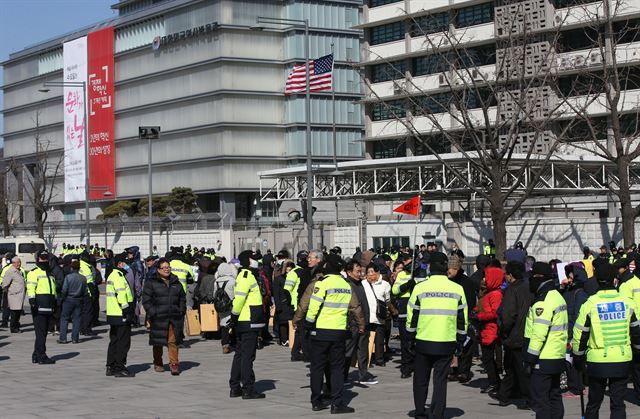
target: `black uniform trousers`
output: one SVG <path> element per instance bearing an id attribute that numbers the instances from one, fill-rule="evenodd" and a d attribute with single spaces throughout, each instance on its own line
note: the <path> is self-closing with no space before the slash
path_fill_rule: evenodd
<path id="1" fill-rule="evenodd" d="M 84 295 L 82 303 L 81 316 L 81 333 L 85 334 L 91 332 L 92 328 L 93 316 L 93 306 L 92 297 L 88 295 Z"/>
<path id="2" fill-rule="evenodd" d="M 430 378 L 433 369 L 433 393 L 430 408 L 431 412 L 436 419 L 443 418 L 446 407 L 447 387 L 447 378 L 450 370 L 450 366 L 452 359 L 452 355 L 432 355 L 422 353 L 415 351 L 415 369 L 413 377 L 413 393 L 416 419 L 426 419 L 425 403 L 426 403 Z"/>
<path id="3" fill-rule="evenodd" d="M 108 345 L 107 360 L 106 366 L 111 368 L 112 371 L 116 372 L 125 368 L 127 361 L 127 355 L 130 348 L 131 340 L 131 324 L 125 324 L 123 325 L 111 325 L 109 335 L 110 340 Z"/>
<path id="4" fill-rule="evenodd" d="M 4 290 L 4 292 L 2 292 L 2 324 L 8 324 L 10 318 L 11 312 L 11 311 L 8 304 L 8 290 Z"/>
<path id="5" fill-rule="evenodd" d="M 51 314 L 39 314 L 33 314 L 33 321 L 35 334 L 35 338 L 34 351 L 32 357 L 32 359 L 36 361 L 40 361 L 46 358 L 46 340 Z"/>
<path id="6" fill-rule="evenodd" d="M 304 354 L 306 359 L 309 355 L 309 339 L 307 331 L 304 327 L 298 327 L 295 331 L 294 338 L 294 342 L 292 347 L 291 352 L 292 357 L 299 356 L 301 353 Z"/>
<path id="7" fill-rule="evenodd" d="M 458 375 L 464 375 L 469 377 L 471 373 L 471 369 L 473 362 L 473 355 L 477 341 L 474 333 L 471 333 L 471 329 L 468 334 L 468 336 L 471 339 L 472 343 L 462 348 L 462 353 L 458 357 L 458 367 L 457 369 Z"/>
<path id="8" fill-rule="evenodd" d="M 561 419 L 564 415 L 564 409 L 560 386 L 560 373 L 556 374 L 546 374 L 534 369 L 531 374 L 530 382 L 531 406 L 536 415 L 536 419 Z"/>
<path id="9" fill-rule="evenodd" d="M 406 330 L 406 318 L 399 318 L 398 323 L 399 333 L 401 349 L 401 373 L 406 374 L 410 374 L 414 369 L 414 352 L 412 348 L 412 340 Z"/>
<path id="10" fill-rule="evenodd" d="M 87 285 L 91 293 L 92 313 L 91 311 L 92 317 L 91 326 L 99 326 L 99 316 L 100 308 L 99 303 L 100 295 L 99 288 L 93 282 L 88 284 Z"/>
<path id="11" fill-rule="evenodd" d="M 247 331 L 237 333 L 237 343 L 231 368 L 229 384 L 232 390 L 237 390 L 242 388 L 249 390 L 253 389 L 255 382 L 255 376 L 253 366 L 256 356 L 256 351 L 258 339 L 258 335 L 262 332 L 260 328 L 255 331 Z"/>
<path id="12" fill-rule="evenodd" d="M 631 374 L 633 382 L 634 389 L 637 397 L 640 401 L 640 355 L 634 353 L 631 369 Z"/>
<path id="13" fill-rule="evenodd" d="M 310 343 L 311 353 L 310 378 L 311 396 L 311 401 L 312 405 L 320 404 L 323 385 L 323 378 L 328 371 L 328 385 L 331 395 L 331 404 L 334 406 L 339 406 L 344 404 L 342 398 L 344 383 L 343 371 L 345 359 L 345 354 L 346 348 L 344 339 L 336 341 L 327 341 L 317 340 L 312 338 Z"/>
<path id="14" fill-rule="evenodd" d="M 599 410 L 604 398 L 606 386 L 609 385 L 610 403 L 610 419 L 622 419 L 626 417 L 624 398 L 626 392 L 627 382 L 627 377 L 618 377 L 606 378 L 589 376 L 589 387 L 588 402 L 585 411 L 585 419 L 595 419 L 599 418 Z"/>
<path id="15" fill-rule="evenodd" d="M 505 346 L 504 363 L 505 375 L 500 384 L 498 395 L 499 399 L 504 401 L 522 395 L 528 402 L 530 398 L 529 377 L 525 374 L 524 367 L 524 357 L 521 349 L 509 348 Z"/>

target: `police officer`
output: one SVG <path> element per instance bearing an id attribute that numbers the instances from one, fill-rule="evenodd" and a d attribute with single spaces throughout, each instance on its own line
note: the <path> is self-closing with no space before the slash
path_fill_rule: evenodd
<path id="1" fill-rule="evenodd" d="M 307 265 L 308 252 L 304 250 L 297 253 L 297 263 L 295 268 L 294 268 L 287 274 L 285 279 L 284 290 L 289 293 L 291 303 L 294 313 L 297 309 L 300 296 L 304 292 L 304 288 L 300 289 L 302 280 L 302 276 Z M 301 351 L 303 351 L 304 332 L 303 328 L 298 328 L 295 333 L 294 342 L 291 349 L 291 362 L 300 361 L 304 359 Z"/>
<path id="2" fill-rule="evenodd" d="M 95 269 L 89 263 L 90 258 L 89 254 L 85 252 L 80 255 L 80 267 L 79 274 L 84 276 L 87 281 L 87 292 L 83 298 L 82 305 L 81 333 L 86 336 L 94 336 L 98 334 L 92 331 L 92 324 L 94 317 L 94 303 L 93 305 L 94 294 L 97 294 L 97 288 L 94 281 L 96 276 Z"/>
<path id="3" fill-rule="evenodd" d="M 607 384 L 609 388 L 610 398 L 610 418 L 617 419 L 626 417 L 624 400 L 627 378 L 631 369 L 632 345 L 635 351 L 640 350 L 640 323 L 635 312 L 634 302 L 617 291 L 614 286 L 616 271 L 615 267 L 609 264 L 601 264 L 596 269 L 595 274 L 599 287 L 598 292 L 590 297 L 582 306 L 574 326 L 572 348 L 575 366 L 579 369 L 583 369 L 586 355 L 587 371 L 589 378 L 589 396 L 584 418 L 597 418 Z"/>
<path id="4" fill-rule="evenodd" d="M 640 280 L 629 268 L 629 263 L 635 259 L 629 258 L 625 258 L 617 261 L 615 265 L 618 269 L 618 290 L 621 295 L 630 299 L 635 305 L 636 312 L 640 312 Z M 640 400 L 640 353 L 634 353 L 631 374 L 636 395 Z M 637 267 L 639 265 L 638 261 L 634 261 Z"/>
<path id="5" fill-rule="evenodd" d="M 336 254 L 331 253 L 326 257 L 323 280 L 316 282 L 313 290 L 305 320 L 311 330 L 311 357 L 310 380 L 312 411 L 319 411 L 329 407 L 321 402 L 321 393 L 325 368 L 329 371 L 331 398 L 331 413 L 335 414 L 346 413 L 352 413 L 356 410 L 347 406 L 342 397 L 344 383 L 343 368 L 345 360 L 345 344 L 347 333 L 347 317 L 350 312 L 356 321 L 359 333 L 364 335 L 365 329 L 365 322 L 359 302 L 353 293 L 350 286 L 341 274 L 344 264 L 341 258 Z"/>
<path id="6" fill-rule="evenodd" d="M 493 239 L 489 239 L 487 244 L 484 246 L 483 250 L 483 254 L 490 257 L 495 258 L 496 252 L 495 244 Z"/>
<path id="7" fill-rule="evenodd" d="M 413 268 L 412 259 L 410 255 L 405 254 L 400 257 L 404 265 L 404 270 L 399 272 L 392 287 L 392 294 L 396 297 L 398 312 L 398 325 L 400 338 L 401 354 L 401 378 L 407 378 L 411 377 L 413 370 L 413 364 L 414 358 L 410 339 L 406 331 L 407 311 L 407 303 L 416 282 L 412 277 L 412 272 Z"/>
<path id="8" fill-rule="evenodd" d="M 184 262 L 184 255 L 181 247 L 172 249 L 174 250 L 171 256 L 170 266 L 172 274 L 174 274 L 179 280 L 182 285 L 186 295 L 188 295 L 188 284 L 193 284 L 194 282 L 191 266 Z"/>
<path id="9" fill-rule="evenodd" d="M 234 330 L 238 341 L 232 364 L 229 383 L 230 387 L 230 397 L 241 397 L 245 399 L 259 399 L 266 398 L 264 394 L 255 392 L 255 377 L 253 367 L 259 335 L 265 324 L 265 316 L 262 305 L 263 301 L 259 285 L 256 279 L 257 271 L 259 265 L 257 256 L 250 250 L 245 250 L 238 255 L 241 267 L 236 279 L 234 290 L 234 298 L 232 304 L 232 310 L 229 328 Z"/>
<path id="10" fill-rule="evenodd" d="M 46 355 L 46 340 L 48 324 L 55 309 L 56 301 L 56 289 L 55 280 L 50 272 L 49 255 L 47 251 L 39 251 L 36 256 L 36 267 L 27 274 L 27 294 L 32 314 L 36 338 L 32 358 L 32 363 L 47 364 L 54 364 L 56 361 L 50 358 Z"/>
<path id="11" fill-rule="evenodd" d="M 106 289 L 106 307 L 107 323 L 110 324 L 109 343 L 107 355 L 106 370 L 106 376 L 123 377 L 132 377 L 135 375 L 126 368 L 127 355 L 130 347 L 131 339 L 131 325 L 134 319 L 135 312 L 133 301 L 133 294 L 125 277 L 127 254 L 122 253 L 115 256 L 115 267 L 107 278 Z"/>
<path id="12" fill-rule="evenodd" d="M 526 320 L 525 329 L 525 371 L 531 375 L 530 382 L 530 391 L 532 407 L 538 419 L 549 419 L 562 418 L 564 414 L 560 385 L 560 375 L 565 369 L 565 356 L 568 339 L 568 314 L 565 300 L 555 288 L 552 268 L 548 263 L 537 262 L 533 264 L 529 285 L 530 290 L 534 295 L 534 301 Z"/>
<path id="13" fill-rule="evenodd" d="M 446 406 L 447 382 L 450 366 L 454 353 L 461 350 L 467 336 L 467 305 L 463 287 L 447 278 L 448 265 L 447 256 L 439 252 L 434 252 L 430 258 L 430 275 L 427 280 L 417 283 L 411 294 L 408 304 L 407 319 L 407 330 L 415 340 L 415 371 L 413 379 L 413 393 L 416 419 L 426 419 L 425 403 L 427 398 L 429 380 L 433 369 L 433 395 L 430 407 L 431 412 L 435 418 L 443 418 Z"/>

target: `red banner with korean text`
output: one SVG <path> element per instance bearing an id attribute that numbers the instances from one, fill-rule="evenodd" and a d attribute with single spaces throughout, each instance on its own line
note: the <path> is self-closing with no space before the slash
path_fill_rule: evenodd
<path id="1" fill-rule="evenodd" d="M 89 200 L 95 200 L 115 198 L 116 194 L 115 185 L 115 155 L 114 132 L 114 30 L 112 26 L 98 31 L 89 33 L 87 37 L 87 54 L 88 58 L 87 87 L 88 92 L 89 136 Z"/>

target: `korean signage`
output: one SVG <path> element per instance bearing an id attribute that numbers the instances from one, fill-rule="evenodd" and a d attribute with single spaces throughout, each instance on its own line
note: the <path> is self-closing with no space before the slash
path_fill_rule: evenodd
<path id="1" fill-rule="evenodd" d="M 162 46 L 175 42 L 198 36 L 204 34 L 212 32 L 218 28 L 218 22 L 214 22 L 203 25 L 164 36 L 157 36 L 153 39 L 152 46 L 152 50 L 158 50 Z"/>
<path id="2" fill-rule="evenodd" d="M 104 199 L 108 196 L 115 196 L 114 96 L 114 30 L 112 26 L 98 31 L 89 33 L 87 38 L 88 52 L 88 80 L 87 84 L 89 123 L 89 199 L 94 200 Z"/>
<path id="3" fill-rule="evenodd" d="M 64 63 L 63 76 L 63 82 L 79 83 L 73 86 L 66 85 L 63 92 L 64 134 L 64 189 L 65 202 L 85 201 L 85 126 L 86 122 L 85 107 L 85 99 L 81 83 L 87 81 L 87 38 L 83 37 L 65 43 L 63 47 L 63 59 Z"/>

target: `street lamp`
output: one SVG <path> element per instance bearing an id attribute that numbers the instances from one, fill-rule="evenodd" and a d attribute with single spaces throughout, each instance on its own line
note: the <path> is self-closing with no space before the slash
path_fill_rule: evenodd
<path id="1" fill-rule="evenodd" d="M 312 162 L 311 145 L 311 120 L 310 85 L 309 63 L 310 61 L 310 50 L 309 21 L 306 19 L 302 20 L 281 18 L 263 17 L 258 17 L 256 20 L 257 25 L 251 27 L 252 30 L 265 30 L 264 24 L 275 24 L 286 25 L 299 28 L 304 28 L 305 44 L 306 78 L 306 96 L 305 100 L 306 108 L 306 169 L 307 185 L 306 204 L 308 244 L 310 250 L 313 246 L 313 222 L 312 209 L 313 187 Z"/>
<path id="2" fill-rule="evenodd" d="M 91 245 L 90 234 L 90 224 L 89 201 L 89 169 L 88 165 L 89 157 L 89 151 L 88 144 L 89 140 L 88 135 L 88 124 L 87 101 L 87 97 L 86 90 L 87 86 L 86 82 L 76 82 L 64 81 L 58 82 L 54 81 L 44 82 L 42 89 L 38 91 L 45 93 L 51 91 L 45 87 L 82 87 L 83 95 L 83 106 L 84 122 L 83 126 L 84 134 L 84 142 L 85 160 L 84 164 L 85 174 L 85 218 L 86 240 L 87 251 Z"/>

